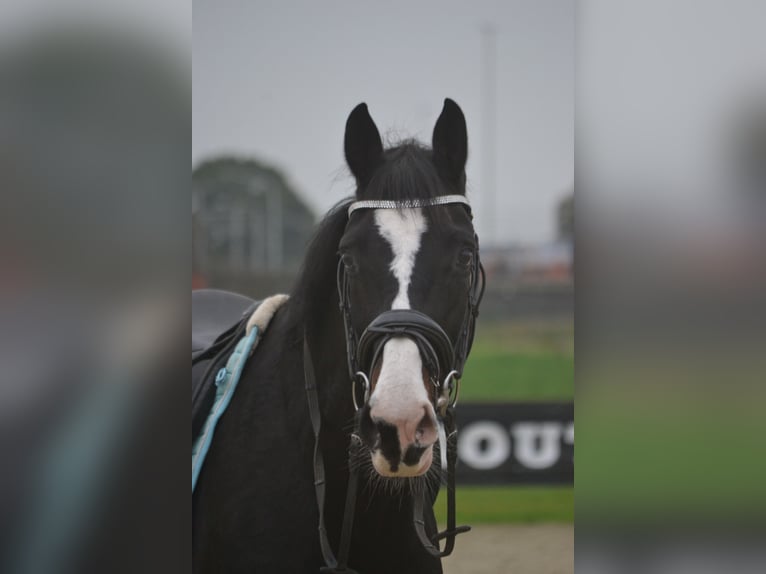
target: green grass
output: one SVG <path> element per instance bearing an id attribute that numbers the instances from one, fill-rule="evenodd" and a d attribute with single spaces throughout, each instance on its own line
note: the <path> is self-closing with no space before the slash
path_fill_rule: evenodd
<path id="1" fill-rule="evenodd" d="M 478 330 L 471 354 L 465 368 L 461 388 L 461 402 L 547 401 L 572 400 L 574 396 L 574 374 L 573 329 L 571 323 L 559 324 L 538 323 L 517 325 L 491 324 Z"/>
<path id="2" fill-rule="evenodd" d="M 460 402 L 505 402 L 574 400 L 574 348 L 572 323 L 538 323 L 500 323 L 479 325 L 473 348 L 464 372 L 460 398 Z M 484 487 L 465 486 L 456 488 L 458 523 L 509 523 L 572 522 L 574 512 L 573 501 L 574 493 L 572 486 L 512 486 Z M 435 506 L 437 518 L 442 528 L 446 522 L 446 492 L 443 488 Z"/>
<path id="3" fill-rule="evenodd" d="M 519 353 L 477 353 L 468 360 L 462 381 L 460 401 L 465 402 L 483 402 L 572 400 L 574 395 L 574 358 L 562 355 Z"/>
<path id="4" fill-rule="evenodd" d="M 723 377 L 713 385 L 703 383 L 706 374 L 696 367 L 684 365 L 684 369 L 697 370 L 688 381 L 681 380 L 671 364 L 641 368 L 640 374 L 628 373 L 615 386 L 613 373 L 591 374 L 588 390 L 577 409 L 583 420 L 576 433 L 582 445 L 577 455 L 581 471 L 576 478 L 582 520 L 634 522 L 746 524 L 760 522 L 766 514 L 766 466 L 763 455 L 763 438 L 766 434 L 763 406 L 766 398 L 762 383 L 744 393 Z M 724 376 L 738 376 L 733 370 Z"/>
<path id="5" fill-rule="evenodd" d="M 458 524 L 497 523 L 509 523 L 572 522 L 574 517 L 573 494 L 573 487 L 544 486 L 484 487 L 465 486 L 456 488 L 456 511 Z M 434 507 L 440 527 L 446 525 L 446 489 L 442 489 Z"/>

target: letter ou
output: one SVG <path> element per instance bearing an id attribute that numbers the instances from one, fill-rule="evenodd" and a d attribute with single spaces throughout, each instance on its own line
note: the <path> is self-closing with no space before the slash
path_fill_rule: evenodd
<path id="1" fill-rule="evenodd" d="M 549 422 L 550 423 L 520 423 L 513 426 L 511 430 L 514 440 L 514 449 L 517 460 L 524 466 L 531 469 L 543 469 L 554 465 L 560 457 L 561 453 L 560 440 L 562 429 L 562 424 Z M 540 444 L 538 448 L 535 443 L 539 436 Z"/>
<path id="2" fill-rule="evenodd" d="M 478 422 L 469 425 L 460 431 L 458 441 L 458 452 L 461 460 L 467 465 L 475 469 L 486 470 L 498 467 L 508 459 L 511 449 L 510 439 L 506 430 L 502 425 L 494 422 Z M 479 447 L 482 441 L 486 441 L 487 448 L 483 450 Z"/>

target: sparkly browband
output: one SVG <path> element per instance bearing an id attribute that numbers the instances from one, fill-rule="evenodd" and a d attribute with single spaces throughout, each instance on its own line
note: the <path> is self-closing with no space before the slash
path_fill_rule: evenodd
<path id="1" fill-rule="evenodd" d="M 447 195 L 424 199 L 413 199 L 396 201 L 390 200 L 364 200 L 353 202 L 348 209 L 348 217 L 357 209 L 393 209 L 416 208 L 443 205 L 457 203 L 467 205 L 470 211 L 470 203 L 466 197 L 462 195 Z"/>

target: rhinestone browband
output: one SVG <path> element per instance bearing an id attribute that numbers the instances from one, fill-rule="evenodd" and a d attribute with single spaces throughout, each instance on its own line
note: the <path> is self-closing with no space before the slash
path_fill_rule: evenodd
<path id="1" fill-rule="evenodd" d="M 416 208 L 443 205 L 460 203 L 470 207 L 470 203 L 466 197 L 462 195 L 447 195 L 424 199 L 413 199 L 397 201 L 389 200 L 364 200 L 353 202 L 348 209 L 348 217 L 355 211 L 361 209 L 393 209 Z"/>

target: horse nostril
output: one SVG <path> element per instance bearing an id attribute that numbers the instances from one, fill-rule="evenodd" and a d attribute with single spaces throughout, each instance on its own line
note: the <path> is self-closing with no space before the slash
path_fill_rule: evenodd
<path id="1" fill-rule="evenodd" d="M 437 431 L 436 426 L 436 422 L 428 411 L 428 407 L 424 407 L 425 414 L 421 419 L 417 427 L 415 435 L 416 443 L 431 442 Z"/>

